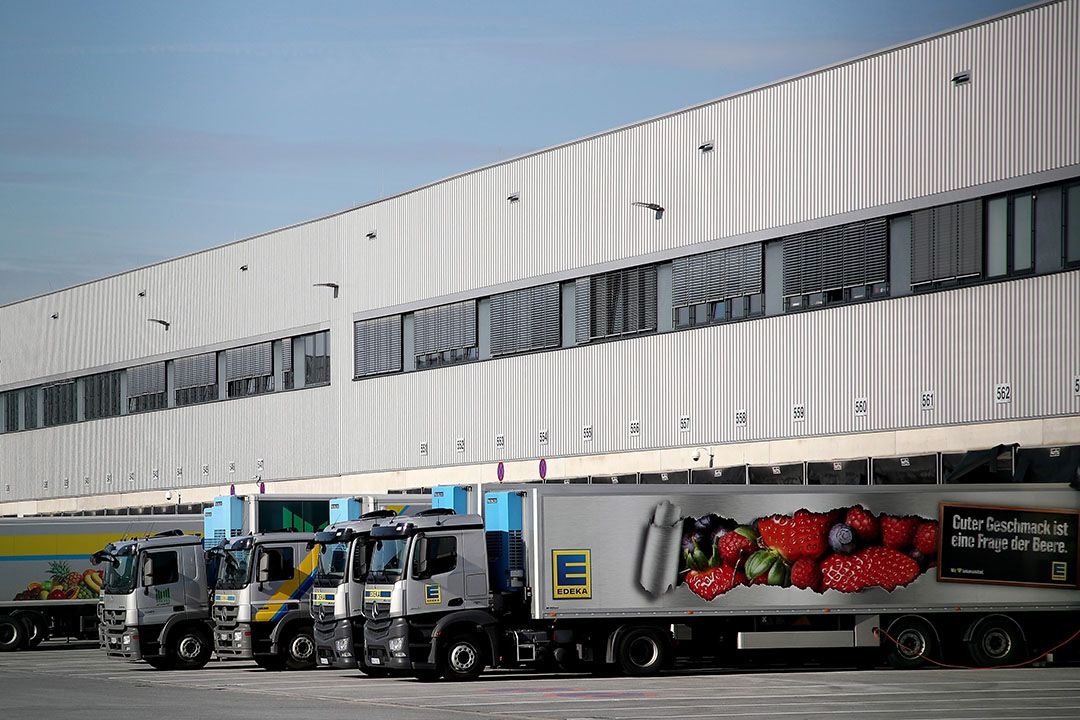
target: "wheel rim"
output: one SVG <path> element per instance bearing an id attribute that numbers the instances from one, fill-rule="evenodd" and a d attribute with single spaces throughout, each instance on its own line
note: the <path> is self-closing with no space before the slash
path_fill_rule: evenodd
<path id="1" fill-rule="evenodd" d="M 312 639 L 306 635 L 296 635 L 290 643 L 289 649 L 290 655 L 294 660 L 303 661 L 310 659 L 314 651 L 314 645 Z"/>
<path id="2" fill-rule="evenodd" d="M 981 645 L 985 654 L 992 659 L 999 660 L 1008 656 L 1013 647 L 1013 640 L 1009 633 L 999 628 L 992 628 L 983 635 Z"/>
<path id="3" fill-rule="evenodd" d="M 477 663 L 478 655 L 474 647 L 468 643 L 460 643 L 452 646 L 448 659 L 448 664 L 452 670 L 459 673 L 463 673 L 471 671 Z"/>
<path id="4" fill-rule="evenodd" d="M 925 636 L 918 630 L 913 628 L 909 628 L 904 630 L 898 635 L 896 644 L 897 649 L 901 656 L 907 659 L 915 659 L 920 657 L 925 654 L 927 643 Z"/>
<path id="5" fill-rule="evenodd" d="M 13 643 L 17 637 L 17 631 L 14 625 L 5 623 L 0 625 L 0 645 L 5 645 Z"/>
<path id="6" fill-rule="evenodd" d="M 179 656 L 185 660 L 195 660 L 201 653 L 203 648 L 203 644 L 200 638 L 194 635 L 186 635 L 180 641 L 177 652 Z"/>
<path id="7" fill-rule="evenodd" d="M 660 652 L 659 646 L 653 638 L 647 637 L 639 637 L 632 640 L 628 647 L 627 653 L 630 660 L 635 666 L 642 668 L 650 667 L 657 662 Z"/>

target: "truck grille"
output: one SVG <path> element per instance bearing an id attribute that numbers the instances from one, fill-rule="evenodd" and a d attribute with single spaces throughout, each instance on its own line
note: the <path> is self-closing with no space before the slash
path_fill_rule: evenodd
<path id="1" fill-rule="evenodd" d="M 110 628 L 122 628 L 125 626 L 126 612 L 124 609 L 104 609 L 102 612 L 102 622 L 105 627 Z"/>
<path id="2" fill-rule="evenodd" d="M 236 624 L 239 612 L 239 608 L 234 605 L 215 605 L 213 608 L 213 620 L 216 626 L 231 626 Z"/>

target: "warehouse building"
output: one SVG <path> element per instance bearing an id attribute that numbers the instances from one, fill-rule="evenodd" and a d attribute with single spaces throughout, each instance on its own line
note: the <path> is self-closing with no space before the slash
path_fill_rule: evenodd
<path id="1" fill-rule="evenodd" d="M 229 489 L 344 493 L 492 481 L 883 483 L 949 481 L 980 456 L 983 471 L 1010 478 L 1015 464 L 1032 480 L 1046 479 L 1078 452 L 1080 420 L 1080 1 L 1038 4 L 960 29 L 463 174 L 343 212 L 0 308 L 0 514 L 71 512 L 202 502 Z"/>

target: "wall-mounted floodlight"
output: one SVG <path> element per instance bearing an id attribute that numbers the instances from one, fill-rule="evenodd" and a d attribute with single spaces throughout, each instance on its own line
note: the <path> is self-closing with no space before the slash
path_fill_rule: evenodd
<path id="1" fill-rule="evenodd" d="M 708 153 L 714 151 L 714 143 L 711 141 L 703 141 L 698 147 L 699 151 L 703 153 Z"/>
<path id="2" fill-rule="evenodd" d="M 511 203 L 517 203 L 520 199 L 520 193 L 514 192 L 507 196 L 507 200 Z"/>
<path id="3" fill-rule="evenodd" d="M 971 70 L 965 70 L 956 73 L 951 79 L 952 84 L 955 86 L 964 85 L 970 83 L 971 79 Z"/>
<path id="4" fill-rule="evenodd" d="M 148 321 L 159 324 L 164 327 L 164 331 L 168 331 L 171 325 L 171 323 L 167 321 L 160 319 L 153 318 L 149 318 Z"/>
<path id="5" fill-rule="evenodd" d="M 142 298 L 146 297 L 147 293 L 148 292 L 144 289 L 145 290 L 141 290 L 137 293 L 137 297 Z"/>
<path id="6" fill-rule="evenodd" d="M 377 235 L 376 230 L 373 229 L 369 231 L 365 235 L 368 240 L 372 240 L 376 238 Z"/>
<path id="7" fill-rule="evenodd" d="M 634 206 L 646 208 L 655 212 L 655 219 L 659 220 L 662 219 L 665 208 L 657 203 L 651 202 L 634 201 L 632 204 Z"/>
<path id="8" fill-rule="evenodd" d="M 59 318 L 59 313 L 57 312 L 55 312 L 50 315 L 51 320 L 52 319 L 55 320 Z"/>
<path id="9" fill-rule="evenodd" d="M 317 283 L 313 284 L 313 287 L 325 287 L 333 289 L 333 298 L 338 299 L 339 289 L 340 286 L 336 283 L 328 282 L 326 283 Z"/>
<path id="10" fill-rule="evenodd" d="M 248 264 L 244 264 L 239 267 L 240 272 L 246 272 L 249 268 Z"/>

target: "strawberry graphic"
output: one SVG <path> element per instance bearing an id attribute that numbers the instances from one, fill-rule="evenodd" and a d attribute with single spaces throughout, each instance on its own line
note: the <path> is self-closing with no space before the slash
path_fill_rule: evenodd
<path id="1" fill-rule="evenodd" d="M 723 561 L 736 567 L 742 559 L 756 549 L 757 534 L 751 527 L 741 526 L 732 531 L 725 534 L 717 541 L 717 552 Z"/>
<path id="2" fill-rule="evenodd" d="M 844 521 L 854 532 L 857 538 L 864 544 L 874 544 L 878 539 L 880 530 L 878 520 L 872 513 L 860 506 L 854 506 L 848 510 Z"/>
<path id="3" fill-rule="evenodd" d="M 790 573 L 790 581 L 793 586 L 804 589 L 812 589 L 820 591 L 819 586 L 821 579 L 821 571 L 817 564 L 814 560 L 807 558 L 801 558 L 792 565 Z"/>
<path id="4" fill-rule="evenodd" d="M 746 582 L 746 576 L 733 565 L 722 565 L 700 572 L 692 571 L 687 574 L 685 581 L 690 590 L 705 600 L 710 601 L 733 588 Z"/>
<path id="5" fill-rule="evenodd" d="M 887 515 L 882 515 L 880 519 L 882 542 L 886 547 L 898 550 L 904 550 L 910 548 L 914 539 L 915 532 L 919 522 L 919 518 L 910 516 L 904 517 L 899 517 Z"/>
<path id="6" fill-rule="evenodd" d="M 829 549 L 829 531 L 835 520 L 835 513 L 814 513 L 804 510 L 799 510 L 792 516 L 775 515 L 757 520 L 757 527 L 763 544 L 779 553 L 786 561 L 793 562 L 801 558 L 817 559 Z"/>
<path id="7" fill-rule="evenodd" d="M 857 592 L 866 588 L 879 586 L 889 591 L 908 584 L 918 577 L 921 570 L 918 562 L 902 552 L 888 547 L 875 546 L 866 548 L 852 555 L 833 554 L 828 557 L 821 563 L 822 586 L 826 589 L 833 589 L 843 592 Z"/>
<path id="8" fill-rule="evenodd" d="M 937 552 L 938 530 L 938 523 L 935 521 L 928 521 L 919 524 L 915 532 L 913 541 L 916 550 L 923 555 L 929 557 L 935 556 Z"/>

